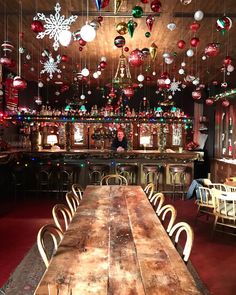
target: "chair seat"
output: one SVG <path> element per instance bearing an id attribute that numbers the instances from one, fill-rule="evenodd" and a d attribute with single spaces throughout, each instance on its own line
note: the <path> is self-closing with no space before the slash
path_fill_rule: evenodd
<path id="1" fill-rule="evenodd" d="M 186 171 L 186 166 L 176 165 L 175 166 L 171 166 L 169 167 L 169 171 L 172 173 L 182 173 Z"/>
<path id="2" fill-rule="evenodd" d="M 143 171 L 145 172 L 149 172 L 158 173 L 159 171 L 159 167 L 155 166 L 147 165 L 149 166 L 144 165 L 146 166 L 143 166 Z"/>
<path id="3" fill-rule="evenodd" d="M 89 168 L 90 171 L 103 171 L 108 170 L 109 167 L 107 165 L 99 164 L 92 164 L 94 165 L 90 165 Z"/>
<path id="4" fill-rule="evenodd" d="M 136 170 L 136 166 L 134 165 L 119 165 L 118 168 L 120 171 L 135 172 Z"/>

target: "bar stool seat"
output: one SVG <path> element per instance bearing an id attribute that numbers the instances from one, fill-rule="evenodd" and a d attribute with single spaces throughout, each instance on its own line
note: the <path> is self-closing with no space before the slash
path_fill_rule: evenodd
<path id="1" fill-rule="evenodd" d="M 151 182 L 154 183 L 155 187 L 155 190 L 158 191 L 159 184 L 159 180 L 161 171 L 161 167 L 157 165 L 143 165 L 143 169 L 145 180 L 145 186 L 149 183 Z"/>
<path id="2" fill-rule="evenodd" d="M 89 172 L 89 180 L 90 184 L 99 185 L 102 178 L 103 177 L 109 172 L 110 168 L 108 165 L 104 164 L 90 164 L 88 168 Z"/>
<path id="3" fill-rule="evenodd" d="M 119 174 L 123 176 L 127 179 L 129 185 L 136 184 L 137 182 L 137 167 L 136 165 L 126 164 L 120 164 L 117 166 L 117 170 L 118 174 Z"/>
<path id="4" fill-rule="evenodd" d="M 170 178 L 171 186 L 172 184 L 173 197 L 174 199 L 176 194 L 180 194 L 182 195 L 182 199 L 184 199 L 184 195 L 185 191 L 184 189 L 185 187 L 186 175 L 186 171 L 187 167 L 182 165 L 171 165 L 170 167 L 169 165 Z"/>

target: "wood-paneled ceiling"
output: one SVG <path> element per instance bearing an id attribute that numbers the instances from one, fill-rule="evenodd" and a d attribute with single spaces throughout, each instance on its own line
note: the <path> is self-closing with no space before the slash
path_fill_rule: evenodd
<path id="1" fill-rule="evenodd" d="M 141 73 L 152 78 L 152 83 L 156 85 L 157 77 L 164 71 L 170 72 L 171 80 L 174 76 L 177 80 L 183 81 L 187 74 L 199 77 L 201 83 L 211 83 L 214 79 L 220 83 L 224 81 L 224 74 L 221 69 L 223 64 L 224 58 L 228 55 L 232 57 L 232 65 L 236 65 L 235 59 L 236 55 L 236 26 L 235 22 L 236 10 L 235 0 L 224 0 L 220 1 L 208 0 L 192 0 L 189 5 L 183 5 L 180 0 L 162 0 L 161 13 L 156 15 L 150 38 L 144 37 L 148 29 L 146 23 L 146 16 L 154 13 L 150 7 L 151 0 L 146 4 L 139 0 L 123 0 L 119 13 L 114 15 L 114 0 L 110 0 L 107 7 L 98 12 L 94 0 L 85 1 L 71 0 L 58 0 L 62 8 L 61 13 L 68 17 L 72 14 L 79 14 L 78 18 L 71 26 L 72 33 L 78 30 L 85 24 L 87 17 L 87 11 L 89 21 L 96 19 L 99 14 L 104 17 L 98 30 L 95 40 L 89 43 L 81 51 L 77 40 L 66 48 L 62 47 L 55 53 L 52 46 L 53 41 L 46 36 L 42 39 L 36 39 L 36 34 L 31 29 L 32 21 L 37 12 L 43 12 L 48 17 L 50 13 L 55 14 L 54 8 L 57 1 L 51 0 L 20 0 L 0 0 L 0 22 L 1 26 L 0 38 L 1 45 L 6 39 L 13 43 L 15 48 L 11 55 L 18 63 L 17 59 L 19 32 L 23 31 L 22 45 L 26 52 L 22 56 L 22 76 L 28 80 L 37 80 L 42 66 L 40 62 L 42 50 L 47 49 L 52 52 L 53 56 L 66 54 L 70 60 L 59 65 L 62 71 L 60 79 L 56 73 L 51 81 L 59 80 L 69 83 L 73 82 L 75 77 L 86 65 L 90 71 L 89 81 L 102 86 L 111 82 L 116 70 L 119 56 L 122 51 L 114 46 L 114 38 L 119 35 L 116 30 L 116 26 L 120 21 L 128 22 L 132 17 L 132 8 L 136 5 L 142 6 L 145 16 L 134 19 L 138 24 L 132 39 L 129 34 L 124 35 L 129 52 L 125 53 L 128 57 L 131 51 L 137 48 L 141 49 L 150 47 L 153 42 L 158 46 L 157 58 L 153 61 L 150 57 L 146 58 L 144 63 L 141 67 L 131 68 L 132 81 L 137 82 L 137 76 Z M 233 24 L 231 29 L 224 34 L 216 30 L 216 19 L 225 15 L 231 17 Z M 220 52 L 218 56 L 203 59 L 205 46 L 212 41 L 220 44 Z M 205 15 L 202 21 L 199 21 L 200 28 L 195 34 L 188 28 L 194 20 L 193 15 L 196 10 L 202 10 Z M 94 80 L 92 72 L 96 71 L 102 56 L 107 58 L 107 66 L 98 80 Z M 196 54 L 192 57 L 186 57 L 186 50 L 192 47 L 189 45 L 190 39 L 196 35 L 200 40 L 198 48 L 192 48 Z M 174 57 L 174 61 L 170 66 L 165 63 L 162 56 L 166 51 Z M 236 75 L 234 71 L 226 75 L 226 81 L 233 86 L 236 82 Z M 177 47 L 177 42 L 180 38 L 186 41 L 186 47 L 183 51 Z M 179 70 L 183 61 L 186 63 L 185 70 L 186 75 L 180 75 Z M 176 25 L 176 30 L 170 31 L 166 26 L 173 21 Z M 22 17 L 22 28 L 19 29 L 21 15 Z M 46 79 L 49 75 L 43 73 L 42 78 Z M 11 70 L 17 73 L 17 65 Z M 31 59 L 27 61 L 27 55 L 30 55 Z M 157 76 L 151 75 L 155 71 Z M 22 14 L 20 9 L 22 2 Z"/>

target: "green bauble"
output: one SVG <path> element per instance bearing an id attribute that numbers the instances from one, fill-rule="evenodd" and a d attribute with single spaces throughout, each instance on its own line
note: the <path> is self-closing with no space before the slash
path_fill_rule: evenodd
<path id="1" fill-rule="evenodd" d="M 146 38 L 148 38 L 152 35 L 151 34 L 150 32 L 146 32 L 145 35 Z"/>
<path id="2" fill-rule="evenodd" d="M 135 18 L 141 18 L 143 14 L 143 10 L 142 7 L 138 6 L 135 6 L 132 10 L 132 16 Z"/>

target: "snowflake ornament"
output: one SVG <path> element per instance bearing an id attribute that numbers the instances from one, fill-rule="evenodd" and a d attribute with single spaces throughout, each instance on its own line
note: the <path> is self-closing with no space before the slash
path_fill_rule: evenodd
<path id="1" fill-rule="evenodd" d="M 175 80 L 175 77 L 172 82 L 170 84 L 170 88 L 167 90 L 173 94 L 171 95 L 175 95 L 176 90 L 177 91 L 181 91 L 182 90 L 178 87 L 181 85 L 181 82 Z"/>
<path id="2" fill-rule="evenodd" d="M 61 7 L 59 3 L 56 3 L 56 6 L 54 7 L 55 11 L 55 15 L 49 14 L 51 15 L 47 18 L 44 13 L 37 13 L 37 14 L 34 18 L 34 20 L 40 20 L 45 21 L 44 27 L 45 29 L 44 31 L 37 34 L 36 38 L 38 39 L 42 39 L 46 36 L 44 35 L 49 35 L 49 39 L 54 39 L 53 47 L 55 51 L 57 51 L 59 47 L 59 35 L 61 31 L 68 30 L 70 29 L 70 25 L 76 20 L 78 16 L 74 15 L 73 15 L 66 19 L 64 15 L 60 15 Z"/>
<path id="3" fill-rule="evenodd" d="M 59 64 L 61 60 L 61 56 L 59 54 L 56 59 L 56 60 L 53 58 L 51 54 L 50 53 L 48 60 L 44 61 L 46 62 L 41 62 L 42 65 L 43 63 L 43 68 L 40 72 L 41 74 L 48 73 L 51 80 L 53 78 L 53 74 L 56 73 L 61 73 L 61 71 L 58 67 Z"/>

